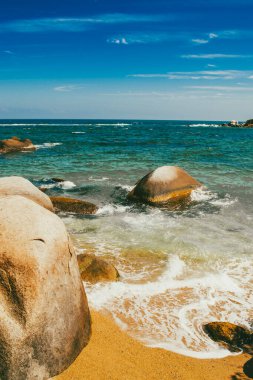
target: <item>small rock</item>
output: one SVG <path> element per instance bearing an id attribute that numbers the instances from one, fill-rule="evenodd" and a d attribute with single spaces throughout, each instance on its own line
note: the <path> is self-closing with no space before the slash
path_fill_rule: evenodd
<path id="1" fill-rule="evenodd" d="M 166 203 L 171 201 L 176 202 L 183 200 L 190 197 L 191 191 L 202 185 L 182 169 L 178 167 L 172 166 L 164 166 L 160 167 L 144 176 L 136 185 L 132 191 L 128 194 L 128 198 L 136 201 L 140 201 L 145 203 L 156 204 Z"/>
<path id="2" fill-rule="evenodd" d="M 111 281 L 115 281 L 119 279 L 119 272 L 114 266 L 103 259 L 97 257 L 93 254 L 88 254 L 84 253 L 77 256 L 77 258 L 82 280 L 92 283 Z"/>
<path id="3" fill-rule="evenodd" d="M 24 151 L 32 151 L 36 150 L 36 147 L 35 147 L 30 139 L 26 139 L 22 140 L 15 136 L 14 137 L 4 140 L 0 140 L 0 153 L 8 153 Z"/>
<path id="4" fill-rule="evenodd" d="M 249 330 L 243 327 L 227 322 L 214 322 L 203 325 L 204 332 L 213 340 L 216 342 L 221 342 L 228 348 L 232 351 L 238 350 L 240 348 L 248 347 L 253 345 L 253 333 Z"/>
<path id="5" fill-rule="evenodd" d="M 98 209 L 98 207 L 92 203 L 81 200 L 65 197 L 50 197 L 51 200 L 56 210 L 56 211 L 60 211 L 73 213 L 82 214 L 95 214 Z"/>

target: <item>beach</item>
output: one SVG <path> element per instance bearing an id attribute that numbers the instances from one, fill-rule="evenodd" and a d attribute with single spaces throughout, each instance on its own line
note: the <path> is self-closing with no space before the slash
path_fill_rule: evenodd
<path id="1" fill-rule="evenodd" d="M 230 351 L 209 338 L 202 328 L 207 323 L 221 321 L 229 322 L 252 329 L 252 227 L 252 183 L 249 179 L 252 172 L 252 129 L 239 129 L 223 127 L 219 121 L 212 121 L 76 120 L 3 120 L 0 125 L 3 138 L 9 138 L 9 128 L 22 139 L 29 138 L 36 147 L 35 151 L 1 155 L 1 176 L 17 175 L 25 177 L 51 197 L 67 197 L 91 202 L 95 205 L 93 215 L 83 215 L 61 211 L 59 215 L 72 239 L 77 254 L 94 254 L 117 268 L 120 277 L 117 281 L 93 284 L 83 282 L 92 314 L 92 334 L 90 342 L 70 368 L 56 379 L 128 379 L 244 379 L 243 366 L 250 358 L 249 354 L 231 355 Z M 137 181 L 151 171 L 162 165 L 180 166 L 201 184 L 191 192 L 190 203 L 184 207 L 173 209 L 135 202 L 128 199 L 128 195 Z"/>
<path id="2" fill-rule="evenodd" d="M 70 367 L 66 371 L 51 379 L 58 380 L 121 380 L 219 380 L 245 380 L 251 378 L 246 376 L 243 371 L 243 366 L 252 357 L 247 354 L 232 356 L 221 359 L 196 359 L 180 355 L 166 350 L 146 347 L 132 338 L 120 329 L 109 317 L 94 311 L 92 313 L 92 336 L 88 345 Z"/>

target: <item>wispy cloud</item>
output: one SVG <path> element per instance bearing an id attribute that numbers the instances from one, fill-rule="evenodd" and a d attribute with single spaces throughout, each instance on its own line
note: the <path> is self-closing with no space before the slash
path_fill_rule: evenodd
<path id="1" fill-rule="evenodd" d="M 181 55 L 182 58 L 191 59 L 210 59 L 227 58 L 248 58 L 252 57 L 251 55 L 247 55 L 231 54 L 224 54 L 218 53 L 216 54 L 191 54 Z"/>
<path id="2" fill-rule="evenodd" d="M 171 80 L 222 80 L 245 79 L 250 79 L 252 74 L 252 80 L 253 78 L 253 71 L 229 70 L 204 70 L 202 71 L 193 71 L 171 72 L 165 73 L 141 74 L 137 74 L 129 75 L 130 77 L 143 78 L 165 78 Z"/>
<path id="3" fill-rule="evenodd" d="M 253 87 L 239 86 L 188 86 L 184 88 L 198 90 L 221 91 L 233 91 L 231 92 L 240 91 L 246 91 L 253 92 Z"/>
<path id="4" fill-rule="evenodd" d="M 36 32 L 59 31 L 65 31 L 74 32 L 83 31 L 93 27 L 96 25 L 110 24 L 145 23 L 153 23 L 161 21 L 167 20 L 172 17 L 169 15 L 142 15 L 114 13 L 115 14 L 109 14 L 99 15 L 95 17 L 77 18 L 49 18 L 27 19 L 18 20 L 2 23 L 0 23 L 0 32 L 16 32 L 29 33 Z"/>
<path id="5" fill-rule="evenodd" d="M 3 50 L 2 53 L 10 55 L 13 55 L 15 53 L 10 50 Z"/>
<path id="6" fill-rule="evenodd" d="M 57 86 L 53 88 L 54 91 L 59 92 L 70 92 L 84 88 L 84 86 L 80 85 L 59 85 L 61 86 Z"/>

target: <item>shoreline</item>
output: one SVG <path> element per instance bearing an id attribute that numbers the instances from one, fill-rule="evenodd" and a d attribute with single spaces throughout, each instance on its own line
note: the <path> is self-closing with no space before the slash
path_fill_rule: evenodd
<path id="1" fill-rule="evenodd" d="M 126 332 L 122 331 L 111 318 L 97 311 L 91 310 L 92 322 L 92 335 L 89 343 L 70 367 L 61 374 L 50 379 L 53 380 L 142 380 L 240 380 L 252 378 L 245 375 L 243 371 L 243 367 L 252 357 L 248 354 L 244 353 L 239 355 L 226 357 L 219 359 L 199 359 L 188 357 L 172 352 L 163 349 L 147 347 L 138 341 L 129 336 Z"/>

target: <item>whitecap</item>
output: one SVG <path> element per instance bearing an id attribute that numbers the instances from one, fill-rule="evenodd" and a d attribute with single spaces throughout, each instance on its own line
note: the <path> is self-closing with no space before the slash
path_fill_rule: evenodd
<path id="1" fill-rule="evenodd" d="M 46 189 L 49 189 L 58 188 L 67 190 L 76 187 L 76 184 L 74 182 L 68 181 L 61 181 L 63 182 L 58 182 L 46 184 L 43 184 L 40 186 Z"/>
<path id="2" fill-rule="evenodd" d="M 130 210 L 130 206 L 117 205 L 113 204 L 108 204 L 101 207 L 100 207 L 96 213 L 96 215 L 113 215 L 117 213 L 125 213 L 129 208 Z"/>
<path id="3" fill-rule="evenodd" d="M 202 123 L 198 124 L 190 124 L 189 127 L 213 127 L 218 128 L 216 127 L 221 127 L 221 125 L 217 124 L 203 124 L 205 123 L 201 124 Z"/>
<path id="4" fill-rule="evenodd" d="M 46 143 L 34 145 L 37 149 L 45 149 L 50 148 L 61 145 L 63 144 L 59 142 L 54 143 L 50 143 L 48 142 Z"/>
<path id="5" fill-rule="evenodd" d="M 91 176 L 87 179 L 89 179 L 89 181 L 101 182 L 109 180 L 109 178 L 108 177 L 96 178 L 95 178 Z"/>

